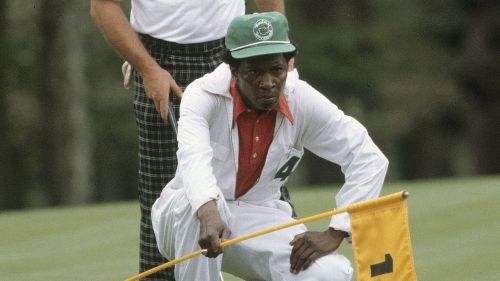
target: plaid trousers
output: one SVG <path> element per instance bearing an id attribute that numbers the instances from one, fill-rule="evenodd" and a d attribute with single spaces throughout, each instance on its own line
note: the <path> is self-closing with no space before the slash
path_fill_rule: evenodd
<path id="1" fill-rule="evenodd" d="M 165 123 L 156 109 L 153 102 L 147 96 L 144 89 L 142 79 L 138 73 L 133 71 L 135 89 L 134 106 L 139 137 L 139 171 L 138 188 L 141 212 L 140 235 L 140 272 L 142 272 L 168 262 L 159 252 L 151 221 L 151 207 L 159 196 L 163 188 L 174 176 L 177 166 L 176 152 L 177 148 L 177 142 L 170 125 Z M 141 40 L 148 51 L 161 67 L 168 70 L 180 88 L 184 91 L 188 84 L 207 73 L 212 72 L 221 62 L 220 54 L 224 47 L 224 39 L 198 44 L 177 44 L 156 39 L 147 35 L 139 34 Z M 157 273 L 150 275 L 141 280 L 158 281 L 175 281 L 173 266 Z M 171 92 L 170 96 L 176 118 L 179 119 L 179 111 L 180 99 Z M 291 204 L 287 189 L 283 185 L 281 199 Z"/>

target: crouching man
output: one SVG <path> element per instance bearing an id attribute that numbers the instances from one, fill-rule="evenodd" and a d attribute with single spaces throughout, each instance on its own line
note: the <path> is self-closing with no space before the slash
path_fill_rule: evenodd
<path id="1" fill-rule="evenodd" d="M 305 82 L 298 79 L 297 71 L 287 72 L 288 61 L 297 53 L 296 46 L 288 41 L 288 22 L 281 13 L 273 12 L 240 16 L 234 19 L 228 29 L 224 63 L 213 72 L 193 82 L 185 91 L 181 103 L 178 138 L 178 167 L 174 179 L 169 182 L 152 208 L 152 220 L 160 252 L 170 261 L 201 249 L 207 249 L 206 257 L 199 256 L 176 265 L 175 276 L 177 281 L 218 280 L 221 270 L 247 280 L 350 280 L 353 272 L 348 259 L 335 251 L 350 232 L 350 221 L 347 213 L 333 216 L 323 232 L 308 231 L 304 225 L 299 225 L 247 240 L 222 249 L 219 244 L 225 240 L 292 221 L 290 205 L 279 200 L 281 187 L 299 163 L 305 148 L 329 161 L 339 164 L 345 176 L 345 183 L 335 197 L 339 209 L 350 204 L 378 197 L 387 171 L 388 161 L 369 136 L 366 130 L 358 121 L 346 115 L 320 93 Z M 324 207 L 333 209 L 335 205 L 332 197 L 332 205 Z"/>

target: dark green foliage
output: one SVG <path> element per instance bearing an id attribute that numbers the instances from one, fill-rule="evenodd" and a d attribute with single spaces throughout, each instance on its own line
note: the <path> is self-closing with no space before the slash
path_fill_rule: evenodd
<path id="1" fill-rule="evenodd" d="M 372 137 L 391 161 L 388 180 L 500 173 L 499 129 L 500 115 L 500 1 L 472 0 L 415 0 L 411 1 L 379 0 L 317 1 L 298 0 L 286 2 L 291 31 L 289 36 L 300 45 L 295 64 L 301 77 L 323 93 L 348 114 L 358 119 L 367 127 Z M 137 134 L 132 103 L 133 91 L 123 89 L 121 71 L 122 59 L 113 51 L 91 19 L 87 2 L 55 0 L 41 2 L 32 0 L 20 1 L 0 1 L 0 84 L 3 90 L 0 100 L 0 177 L 3 192 L 0 198 L 0 209 L 6 209 L 69 203 L 66 198 L 54 198 L 75 188 L 70 184 L 63 184 L 48 180 L 48 175 L 72 178 L 72 174 L 61 173 L 61 168 L 53 168 L 55 163 L 64 168 L 72 167 L 71 160 L 81 151 L 65 152 L 58 161 L 47 140 L 59 141 L 64 147 L 77 129 L 86 126 L 91 145 L 84 154 L 89 156 L 87 179 L 90 196 L 85 202 L 136 199 L 137 167 Z M 307 153 L 289 184 L 318 184 L 344 181 L 338 168 Z M 75 125 L 67 122 L 76 115 L 67 108 L 67 104 L 78 104 L 78 98 L 84 106 L 85 124 Z M 86 81 L 85 90 L 62 92 L 57 85 L 63 86 L 73 81 Z M 83 62 L 81 71 L 67 71 L 69 58 Z M 60 31 L 73 47 L 60 45 Z M 130 1 L 122 1 L 123 8 L 128 15 Z M 64 78 L 46 75 L 55 71 Z M 249 0 L 249 12 L 256 8 Z M 60 84 L 46 79 L 61 79 Z"/>

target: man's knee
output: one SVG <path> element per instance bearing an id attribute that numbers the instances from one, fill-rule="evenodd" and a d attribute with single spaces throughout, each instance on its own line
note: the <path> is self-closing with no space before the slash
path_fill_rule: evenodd
<path id="1" fill-rule="evenodd" d="M 347 281 L 351 280 L 353 273 L 353 269 L 349 260 L 345 257 L 336 253 L 332 254 L 319 259 L 308 269 L 312 269 L 316 272 L 313 274 L 319 278 L 314 280 L 335 281 Z"/>

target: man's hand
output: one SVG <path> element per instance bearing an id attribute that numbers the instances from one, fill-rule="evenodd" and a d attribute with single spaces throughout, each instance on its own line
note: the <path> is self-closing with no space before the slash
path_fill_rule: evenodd
<path id="1" fill-rule="evenodd" d="M 220 246 L 220 243 L 225 241 L 229 239 L 231 234 L 230 230 L 226 224 L 221 218 L 216 205 L 215 201 L 209 201 L 200 207 L 197 212 L 197 215 L 200 222 L 200 235 L 198 243 L 202 249 L 207 249 L 207 253 L 206 256 L 210 258 L 215 258 L 224 251 Z"/>
<path id="2" fill-rule="evenodd" d="M 297 274 L 301 270 L 306 270 L 312 262 L 319 258 L 335 251 L 339 246 L 345 237 L 343 232 L 330 228 L 323 232 L 308 231 L 297 235 L 294 238 L 290 243 L 293 248 L 290 257 L 290 272 Z"/>
<path id="3" fill-rule="evenodd" d="M 147 74 L 143 75 L 143 83 L 145 91 L 148 97 L 153 100 L 157 111 L 161 114 L 162 119 L 166 122 L 168 122 L 168 110 L 170 89 L 176 95 L 180 98 L 182 97 L 182 91 L 177 84 L 169 72 L 165 70 L 158 66 L 152 71 L 148 71 Z"/>
<path id="4" fill-rule="evenodd" d="M 132 27 L 120 6 L 120 2 L 108 0 L 91 0 L 91 14 L 96 23 L 103 33 L 105 37 L 117 52 L 141 75 L 147 96 L 154 101 L 156 109 L 160 113 L 163 120 L 167 123 L 168 115 L 169 96 L 171 89 L 177 96 L 182 97 L 182 92 L 168 71 L 161 68 L 155 60 L 151 56 L 141 42 L 135 31 Z"/>

